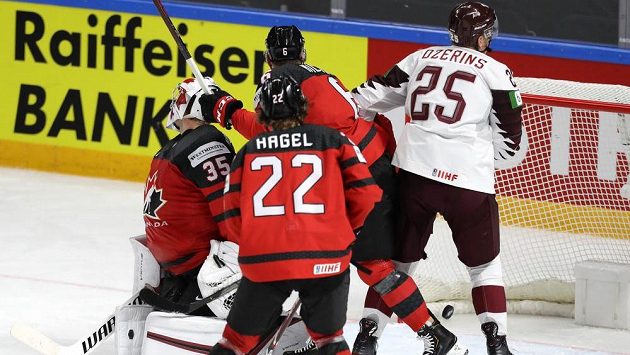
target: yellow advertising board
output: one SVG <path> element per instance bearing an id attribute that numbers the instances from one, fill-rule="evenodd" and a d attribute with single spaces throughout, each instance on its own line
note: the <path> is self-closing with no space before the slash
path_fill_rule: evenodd
<path id="1" fill-rule="evenodd" d="M 160 17 L 148 15 L 41 4 L 0 1 L 0 28 L 6 35 L 0 46 L 0 67 L 2 100 L 0 106 L 0 165 L 14 166 L 113 178 L 144 180 L 152 157 L 166 141 L 177 133 L 164 128 L 173 90 L 180 81 L 192 75 Z M 266 27 L 172 18 L 202 73 L 213 77 L 222 88 L 243 101 L 246 108 L 252 109 L 252 100 L 259 78 L 268 69 L 264 61 L 264 40 L 269 29 Z M 337 75 L 349 86 L 358 84 L 365 79 L 367 60 L 367 38 L 304 32 L 309 62 Z M 235 131 L 226 131 L 238 149 L 245 141 Z"/>

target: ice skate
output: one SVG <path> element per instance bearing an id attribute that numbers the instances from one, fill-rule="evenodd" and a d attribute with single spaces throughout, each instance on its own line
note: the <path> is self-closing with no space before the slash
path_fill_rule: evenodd
<path id="1" fill-rule="evenodd" d="M 481 325 L 481 328 L 486 337 L 487 353 L 490 355 L 512 355 L 508 347 L 505 335 L 498 335 L 498 325 L 493 322 L 488 322 Z"/>
<path id="2" fill-rule="evenodd" d="M 468 349 L 460 347 L 457 343 L 457 337 L 443 326 L 436 319 L 432 326 L 424 325 L 418 332 L 418 337 L 424 341 L 424 348 L 423 355 L 443 355 L 447 354 L 452 355 L 464 355 L 468 354 Z"/>
<path id="3" fill-rule="evenodd" d="M 377 330 L 377 324 L 375 321 L 368 318 L 362 318 L 359 323 L 360 327 L 360 331 L 355 340 L 352 351 L 352 355 L 375 355 L 377 347 L 377 339 L 374 335 Z"/>
<path id="4" fill-rule="evenodd" d="M 290 351 L 286 351 L 282 354 L 285 355 L 292 355 L 296 354 L 303 355 L 308 355 L 317 354 L 318 352 L 317 348 L 315 344 L 310 337 L 308 339 L 306 343 L 303 347 L 302 347 L 298 349 Z"/>

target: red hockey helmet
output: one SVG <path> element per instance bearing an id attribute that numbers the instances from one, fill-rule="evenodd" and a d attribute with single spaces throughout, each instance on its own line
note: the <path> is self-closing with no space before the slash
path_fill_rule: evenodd
<path id="1" fill-rule="evenodd" d="M 451 11 L 449 21 L 448 28 L 451 41 L 454 45 L 473 48 L 477 49 L 477 40 L 480 35 L 484 35 L 489 41 L 498 35 L 498 19 L 494 10 L 489 6 L 479 2 L 466 2 L 458 5 Z"/>

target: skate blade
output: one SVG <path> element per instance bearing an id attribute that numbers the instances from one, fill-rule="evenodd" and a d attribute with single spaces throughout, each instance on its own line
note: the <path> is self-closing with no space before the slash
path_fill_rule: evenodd
<path id="1" fill-rule="evenodd" d="M 459 345 L 460 344 L 456 343 L 447 354 L 450 355 L 467 355 L 468 353 L 468 349 Z"/>

